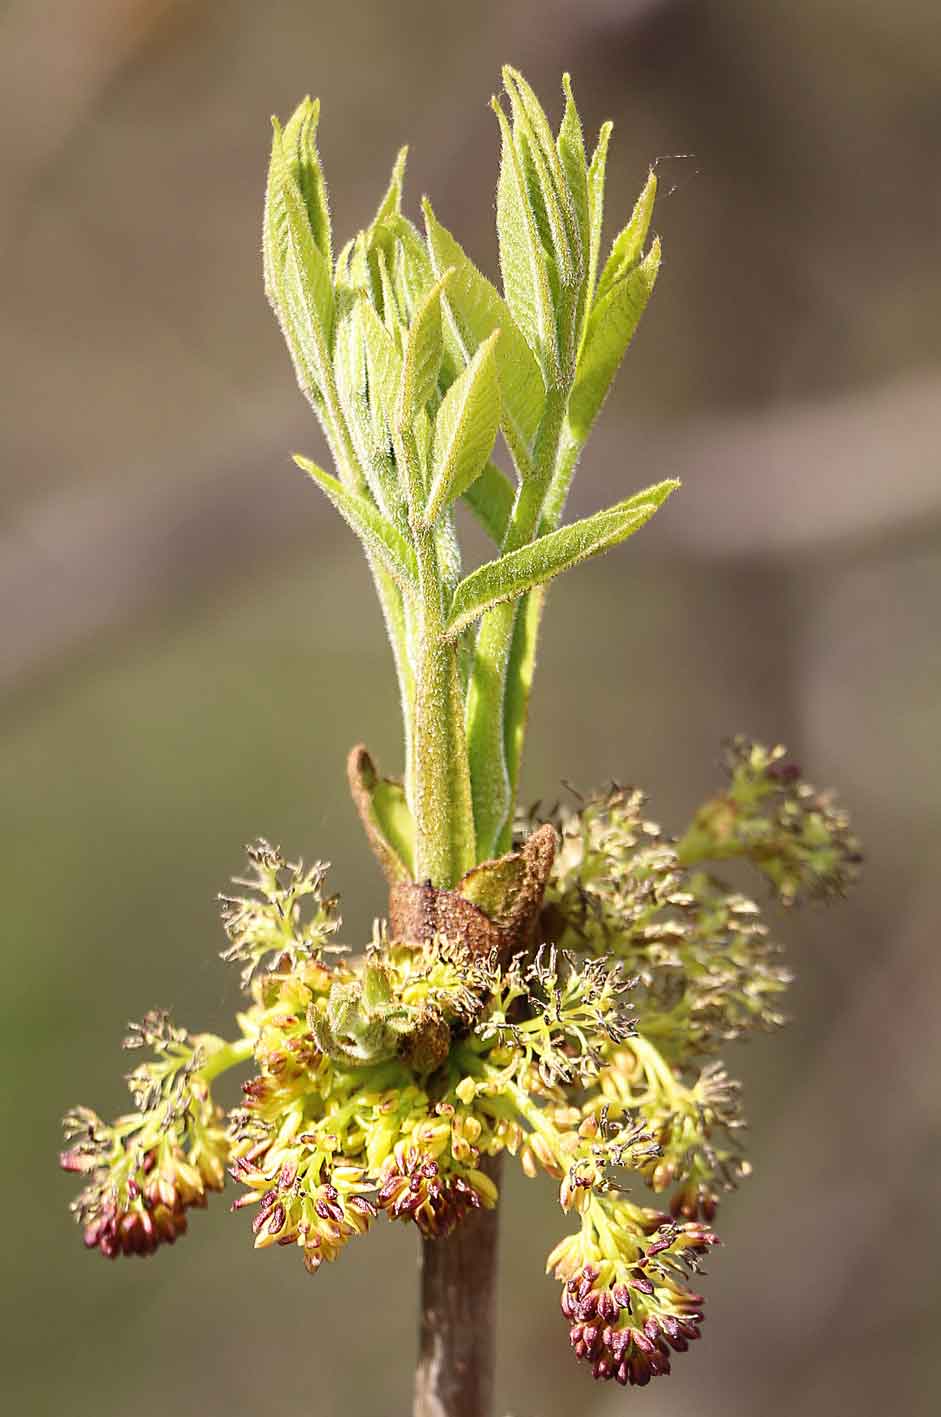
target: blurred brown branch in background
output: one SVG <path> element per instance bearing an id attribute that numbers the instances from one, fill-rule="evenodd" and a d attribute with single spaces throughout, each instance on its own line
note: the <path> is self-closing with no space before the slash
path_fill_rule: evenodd
<path id="1" fill-rule="evenodd" d="M 51 165 L 61 158 L 118 78 L 154 44 L 179 39 L 181 28 L 207 6 L 207 0 L 84 0 L 75 4 L 48 4 L 41 0 L 12 0 L 0 20 L 0 41 L 7 53 L 16 55 L 16 64 L 4 65 L 4 81 L 0 95 L 0 118 L 6 133 L 4 160 L 7 200 L 4 217 L 8 223 L 21 213 L 29 194 L 49 179 Z"/>

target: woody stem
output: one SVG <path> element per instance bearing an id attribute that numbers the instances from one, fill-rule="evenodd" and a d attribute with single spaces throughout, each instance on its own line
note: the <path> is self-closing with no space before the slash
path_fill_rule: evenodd
<path id="1" fill-rule="evenodd" d="M 492 1417 L 495 1351 L 495 1301 L 499 1210 L 482 1208 L 468 1212 L 448 1237 L 421 1240 L 421 1290 L 418 1358 L 415 1379 L 413 1417 Z M 436 889 L 431 883 L 393 883 L 390 889 L 389 927 L 392 938 L 430 946 L 444 938 L 462 945 L 470 955 L 492 956 L 503 962 L 534 947 L 545 887 L 557 847 L 556 833 L 546 825 L 533 834 L 515 858 L 517 872 L 509 871 L 507 861 L 483 863 L 476 876 L 494 867 L 494 889 L 488 900 L 491 915 L 456 891 Z M 481 1155 L 474 1164 L 499 1187 L 500 1157 Z"/>
<path id="2" fill-rule="evenodd" d="M 474 1211 L 446 1238 L 421 1240 L 421 1290 L 418 1359 L 415 1378 L 414 1417 L 490 1417 L 493 1407 L 493 1386 L 495 1355 L 495 1303 L 499 1209 Z M 501 1158 L 482 1158 L 479 1168 L 498 1183 Z"/>

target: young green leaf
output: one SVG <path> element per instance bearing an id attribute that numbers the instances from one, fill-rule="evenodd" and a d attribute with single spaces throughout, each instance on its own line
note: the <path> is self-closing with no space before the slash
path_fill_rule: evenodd
<path id="1" fill-rule="evenodd" d="M 336 478 L 302 455 L 294 455 L 294 462 L 318 483 L 336 508 L 361 540 L 368 552 L 375 556 L 404 590 L 413 589 L 417 582 L 417 571 L 413 549 L 393 524 L 386 519 L 369 500 L 347 490 Z"/>
<path id="2" fill-rule="evenodd" d="M 391 432 L 398 397 L 402 379 L 402 359 L 392 337 L 379 317 L 370 301 L 364 295 L 360 301 L 358 310 L 365 347 L 370 404 L 375 412 L 384 418 L 387 430 Z"/>
<path id="3" fill-rule="evenodd" d="M 594 298 L 599 263 L 604 211 L 604 199 L 607 153 L 613 126 L 610 121 L 602 125 L 589 168 L 587 184 L 588 218 L 588 264 L 583 313 L 579 344 L 579 352 L 583 343 L 589 315 Z"/>
<path id="4" fill-rule="evenodd" d="M 298 383 L 315 408 L 321 393 L 322 359 L 312 363 L 308 351 L 302 347 L 295 330 L 291 307 L 286 290 L 286 266 L 289 260 L 290 241 L 284 192 L 287 185 L 292 182 L 283 154 L 280 125 L 273 119 L 273 136 L 264 207 L 262 247 L 265 291 L 280 326 L 293 362 Z"/>
<path id="5" fill-rule="evenodd" d="M 515 491 L 512 483 L 503 471 L 492 462 L 488 462 L 479 477 L 464 491 L 463 498 L 486 533 L 498 547 L 502 546 L 507 530 L 515 499 Z"/>
<path id="6" fill-rule="evenodd" d="M 590 317 L 577 369 L 575 384 L 569 402 L 568 414 L 569 424 L 576 438 L 584 442 L 602 405 L 651 295 L 660 265 L 660 242 L 656 240 L 644 260 L 611 288 L 604 297 L 596 301 Z"/>
<path id="7" fill-rule="evenodd" d="M 332 336 L 334 297 L 329 267 L 311 238 L 296 190 L 289 187 L 285 192 L 285 204 L 288 215 L 288 245 L 284 270 L 284 290 L 285 306 L 297 340 L 308 357 L 319 365 L 326 359 Z"/>
<path id="8" fill-rule="evenodd" d="M 392 520 L 403 502 L 392 458 L 391 441 L 391 411 L 394 407 L 401 367 L 401 356 L 365 294 L 350 296 L 354 302 L 338 322 L 334 350 L 334 365 L 339 399 L 364 476 L 374 500 L 381 511 Z"/>
<path id="9" fill-rule="evenodd" d="M 615 283 L 634 269 L 641 259 L 652 218 L 658 185 L 656 174 L 651 169 L 628 222 L 616 238 L 598 284 L 597 299 L 599 303 Z"/>
<path id="10" fill-rule="evenodd" d="M 400 212 L 406 160 L 408 149 L 404 146 L 398 153 L 388 188 L 371 223 L 362 236 L 369 293 L 388 327 L 392 328 L 393 316 L 387 301 L 387 279 L 383 279 L 382 266 L 383 259 L 391 276 L 396 240 L 396 225 L 401 224 L 410 225 Z"/>
<path id="11" fill-rule="evenodd" d="M 415 605 L 411 587 L 405 592 L 378 557 L 370 555 L 367 559 L 377 590 L 387 634 L 392 648 L 399 690 L 404 736 L 406 773 L 410 772 L 413 753 L 415 688 L 413 632 L 415 620 Z"/>
<path id="12" fill-rule="evenodd" d="M 407 150 L 404 146 L 398 153 L 388 187 L 369 227 L 359 233 L 342 248 L 336 263 L 335 281 L 338 288 L 366 292 L 384 318 L 388 318 L 380 258 L 385 258 L 391 272 L 396 243 L 403 227 L 409 227 L 421 244 L 413 226 L 400 213 Z"/>
<path id="13" fill-rule="evenodd" d="M 345 307 L 336 322 L 333 359 L 338 390 L 345 407 L 353 399 L 365 398 L 367 387 L 365 352 L 359 299 L 343 300 Z"/>
<path id="14" fill-rule="evenodd" d="M 264 285 L 267 298 L 283 328 L 282 306 L 283 302 L 283 271 L 287 241 L 285 229 L 286 219 L 282 195 L 284 184 L 290 177 L 283 153 L 281 128 L 276 118 L 272 118 L 272 143 L 267 176 L 263 215 L 263 227 L 262 242 Z"/>
<path id="15" fill-rule="evenodd" d="M 566 100 L 564 113 L 557 140 L 558 155 L 562 166 L 572 208 L 582 261 L 587 265 L 590 243 L 589 205 L 588 200 L 588 170 L 581 122 L 575 102 L 569 73 L 564 73 L 563 78 L 563 89 Z"/>
<path id="16" fill-rule="evenodd" d="M 387 190 L 378 208 L 373 221 L 373 228 L 378 226 L 389 218 L 400 214 L 406 164 L 408 153 L 408 147 L 404 146 L 398 151 Z"/>
<path id="17" fill-rule="evenodd" d="M 338 304 L 347 306 L 337 317 L 334 340 L 333 363 L 337 393 L 342 411 L 367 478 L 369 478 L 368 457 L 363 454 L 373 441 L 367 398 L 367 382 L 365 348 L 358 299 L 349 304 L 345 291 Z"/>
<path id="18" fill-rule="evenodd" d="M 386 221 L 383 226 L 394 238 L 390 267 L 400 306 L 405 310 L 409 321 L 413 318 L 419 306 L 433 285 L 435 278 L 429 254 L 419 233 L 411 221 L 399 215 Z"/>
<path id="19" fill-rule="evenodd" d="M 392 280 L 388 257 L 391 252 L 391 247 L 389 253 L 383 249 L 378 249 L 375 253 L 381 296 L 381 306 L 382 318 L 386 329 L 393 338 L 401 341 L 407 322 L 407 317 L 404 305 L 400 304 L 397 291 Z"/>
<path id="20" fill-rule="evenodd" d="M 440 520 L 434 532 L 435 545 L 444 600 L 448 602 L 460 578 L 462 569 L 461 549 L 457 537 L 452 518 L 446 517 Z"/>
<path id="21" fill-rule="evenodd" d="M 314 240 L 329 266 L 333 264 L 331 226 L 326 187 L 316 143 L 316 137 L 320 111 L 320 99 L 313 100 L 308 96 L 298 107 L 284 127 L 282 138 L 283 149 L 288 169 L 297 184 L 307 211 Z"/>
<path id="22" fill-rule="evenodd" d="M 535 190 L 530 193 L 534 206 L 542 207 L 550 247 L 563 285 L 574 284 L 581 266 L 581 253 L 574 208 L 551 128 L 536 95 L 521 74 L 509 66 L 505 66 L 503 72 L 504 86 L 510 99 L 517 147 L 524 165 L 530 167 Z"/>
<path id="23" fill-rule="evenodd" d="M 452 271 L 448 270 L 438 280 L 419 307 L 408 330 L 399 391 L 396 417 L 399 428 L 408 428 L 436 388 L 443 354 L 443 341 L 441 323 L 441 298 L 452 276 Z"/>
<path id="24" fill-rule="evenodd" d="M 540 360 L 548 383 L 554 383 L 558 376 L 559 360 L 554 308 L 545 252 L 541 244 L 522 169 L 507 118 L 499 102 L 494 99 L 492 105 L 501 129 L 502 153 L 497 196 L 497 222 L 501 269 L 507 302 L 522 333 Z"/>
<path id="25" fill-rule="evenodd" d="M 451 268 L 455 270 L 444 301 L 446 343 L 456 342 L 456 361 L 460 368 L 469 361 L 481 343 L 499 328 L 500 334 L 495 351 L 501 393 L 502 421 L 511 445 L 530 447 L 541 418 L 545 402 L 545 387 L 539 364 L 516 323 L 506 303 L 492 284 L 476 267 L 450 232 L 439 223 L 426 198 L 423 204 L 428 245 L 436 276 Z"/>
<path id="26" fill-rule="evenodd" d="M 366 234 L 360 231 L 344 245 L 337 257 L 334 278 L 337 294 L 371 294 L 371 276 L 367 257 Z"/>
<path id="27" fill-rule="evenodd" d="M 498 559 L 485 564 L 466 577 L 455 589 L 445 630 L 450 639 L 457 636 L 468 624 L 499 603 L 512 600 L 586 559 L 619 544 L 646 522 L 679 484 L 676 480 L 668 480 L 655 485 L 614 506 L 548 534 Z"/>
<path id="28" fill-rule="evenodd" d="M 334 296 L 330 267 L 315 242 L 306 206 L 285 159 L 280 125 L 273 119 L 274 133 L 265 213 L 264 248 L 266 284 L 271 302 L 279 318 L 302 384 L 313 392 L 323 387 L 333 322 Z"/>
<path id="29" fill-rule="evenodd" d="M 425 519 L 433 525 L 445 509 L 468 489 L 482 472 L 493 447 L 500 421 L 500 394 L 494 351 L 500 332 L 495 332 L 478 349 L 471 362 L 449 388 L 439 408 L 435 422 L 432 458 L 432 482 L 425 511 Z"/>

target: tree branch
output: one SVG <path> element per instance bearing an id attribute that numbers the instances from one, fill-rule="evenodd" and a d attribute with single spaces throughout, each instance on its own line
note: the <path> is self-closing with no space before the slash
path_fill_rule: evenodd
<path id="1" fill-rule="evenodd" d="M 495 1355 L 495 1310 L 499 1209 L 481 1211 L 468 1215 L 448 1238 L 421 1240 L 421 1293 L 418 1360 L 415 1378 L 414 1417 L 488 1417 L 492 1410 Z M 479 1168 L 498 1183 L 501 1158 L 482 1158 Z"/>

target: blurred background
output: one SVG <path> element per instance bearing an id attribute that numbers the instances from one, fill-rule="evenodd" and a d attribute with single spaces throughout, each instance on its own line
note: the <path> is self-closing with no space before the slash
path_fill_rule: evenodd
<path id="1" fill-rule="evenodd" d="M 350 940 L 366 938 L 383 892 L 345 793 L 343 754 L 364 738 L 389 772 L 400 769 L 396 700 L 383 630 L 357 545 L 288 460 L 290 451 L 324 452 L 261 291 L 259 220 L 271 112 L 284 116 L 308 90 L 323 98 L 321 145 L 341 240 L 371 217 L 399 142 L 410 141 L 409 212 L 423 190 L 486 270 L 495 274 L 496 127 L 486 105 L 505 59 L 523 67 L 557 118 L 560 70 L 571 69 L 587 129 L 614 118 L 608 231 L 623 220 L 652 160 L 662 156 L 664 268 L 653 303 L 581 468 L 572 511 L 582 513 L 664 476 L 682 476 L 686 489 L 631 546 L 574 574 L 549 602 L 523 795 L 553 799 L 563 777 L 589 789 L 613 777 L 649 788 L 652 813 L 673 830 L 719 779 L 720 740 L 737 731 L 788 744 L 813 781 L 835 784 L 853 808 L 869 864 L 848 904 L 776 920 L 798 974 L 789 1032 L 732 1054 L 753 1120 L 754 1180 L 723 1207 L 704 1341 L 643 1395 L 598 1386 L 572 1361 L 543 1255 L 563 1230 L 551 1186 L 512 1180 L 507 1187 L 498 1386 L 501 1413 L 733 1414 L 935 1413 L 941 1388 L 938 1341 L 938 854 L 941 847 L 941 472 L 940 270 L 941 26 L 936 0 L 862 6 L 854 0 L 540 0 L 316 4 L 299 0 L 9 0 L 0 11 L 0 367 L 5 398 L 0 523 L 0 775 L 5 969 L 2 1005 L 5 1206 L 2 1382 L 16 1414 L 378 1413 L 407 1411 L 417 1285 L 413 1233 L 385 1225 L 315 1281 L 281 1251 L 252 1256 L 247 1223 L 217 1201 L 175 1252 L 112 1267 L 85 1255 L 65 1210 L 75 1185 L 55 1168 L 60 1113 L 81 1100 L 110 1115 L 124 1106 L 122 1025 L 160 1003 L 192 1027 L 225 1030 L 238 1000 L 235 972 L 224 967 L 214 898 L 257 833 L 333 866 Z"/>

